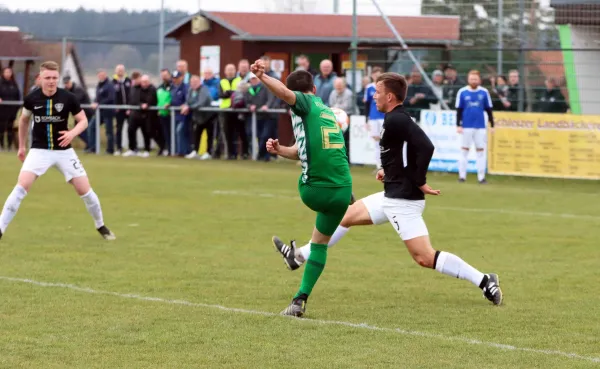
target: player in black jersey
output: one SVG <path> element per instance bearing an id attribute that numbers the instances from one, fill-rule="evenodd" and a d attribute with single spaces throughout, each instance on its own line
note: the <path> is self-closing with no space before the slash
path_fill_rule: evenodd
<path id="1" fill-rule="evenodd" d="M 21 116 L 19 122 L 19 143 L 18 158 L 24 162 L 16 185 L 6 201 L 0 215 L 0 238 L 16 214 L 22 201 L 37 178 L 42 175 L 51 167 L 55 167 L 64 175 L 67 182 L 72 184 L 75 190 L 84 202 L 88 211 L 93 217 L 96 228 L 103 238 L 109 240 L 114 240 L 115 236 L 104 224 L 101 207 L 98 197 L 91 187 L 86 173 L 76 153 L 71 147 L 71 141 L 87 128 L 88 124 L 85 113 L 81 108 L 75 96 L 66 90 L 57 87 L 59 75 L 57 62 L 44 62 L 40 68 L 40 74 L 41 88 L 35 90 L 25 97 Z M 33 116 L 32 141 L 31 149 L 26 157 L 26 146 L 29 122 Z M 72 130 L 68 130 L 68 120 L 71 113 L 77 123 Z"/>
<path id="2" fill-rule="evenodd" d="M 404 109 L 403 102 L 406 96 L 407 84 L 403 76 L 395 73 L 384 73 L 378 78 L 374 97 L 378 110 L 386 113 L 380 136 L 380 147 L 382 167 L 378 172 L 376 178 L 384 183 L 384 191 L 359 200 L 349 207 L 342 221 L 328 243 L 329 248 L 339 241 L 348 231 L 351 226 L 391 223 L 403 241 L 414 260 L 423 267 L 434 269 L 449 276 L 468 280 L 483 290 L 483 295 L 495 305 L 501 305 L 503 297 L 497 274 L 483 274 L 452 253 L 434 250 L 431 245 L 427 229 L 422 216 L 425 206 L 425 195 L 439 195 L 441 191 L 432 189 L 426 182 L 426 176 L 430 160 L 435 148 L 427 136 Z M 279 250 L 291 271 L 296 269 L 310 256 L 310 247 L 296 248 L 293 240 L 290 246 L 286 245 Z"/>

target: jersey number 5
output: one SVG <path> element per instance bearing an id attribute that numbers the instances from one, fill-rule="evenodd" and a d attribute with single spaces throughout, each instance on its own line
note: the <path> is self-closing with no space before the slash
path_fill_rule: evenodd
<path id="1" fill-rule="evenodd" d="M 334 128 L 326 127 L 321 127 L 323 144 L 323 149 L 342 149 L 344 146 L 343 136 L 340 136 L 341 131 L 337 124 Z"/>

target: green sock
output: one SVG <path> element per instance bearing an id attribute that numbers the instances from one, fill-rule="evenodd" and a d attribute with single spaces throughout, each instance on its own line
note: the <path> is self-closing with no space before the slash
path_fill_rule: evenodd
<path id="1" fill-rule="evenodd" d="M 316 283 L 325 267 L 328 247 L 324 244 L 319 244 L 311 243 L 311 252 L 305 266 L 304 272 L 300 288 L 298 292 L 294 298 L 297 298 L 302 295 L 309 296 Z"/>

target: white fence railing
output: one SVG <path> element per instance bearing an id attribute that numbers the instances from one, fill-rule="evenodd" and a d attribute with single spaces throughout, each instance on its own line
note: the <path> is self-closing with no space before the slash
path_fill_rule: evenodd
<path id="1" fill-rule="evenodd" d="M 264 114 L 272 113 L 283 114 L 289 113 L 287 109 L 271 109 L 264 111 L 252 111 L 246 108 L 242 109 L 223 108 L 213 107 L 196 108 L 195 111 L 222 113 L 251 113 L 252 120 L 251 139 L 252 159 L 256 161 L 258 154 L 257 131 L 257 113 Z M 95 149 L 96 154 L 100 154 L 100 130 L 102 114 L 101 110 L 142 110 L 141 106 L 133 105 L 99 105 L 95 107 L 95 116 L 94 122 L 95 126 Z M 176 113 L 182 107 L 171 107 L 167 108 L 155 106 L 144 109 L 156 111 L 169 109 L 170 115 L 170 154 L 175 156 L 176 148 Z M 0 105 L 18 106 L 22 106 L 23 101 L 1 101 Z M 82 109 L 90 109 L 94 108 L 91 104 L 81 104 Z"/>

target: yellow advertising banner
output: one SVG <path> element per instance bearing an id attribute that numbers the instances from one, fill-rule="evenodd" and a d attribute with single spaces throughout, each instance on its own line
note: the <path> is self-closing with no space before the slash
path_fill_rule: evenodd
<path id="1" fill-rule="evenodd" d="M 495 128 L 488 138 L 488 170 L 491 174 L 583 179 L 600 179 L 600 115 L 584 115 L 494 112 Z"/>

